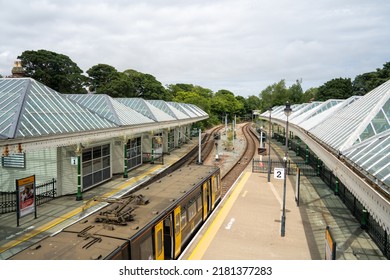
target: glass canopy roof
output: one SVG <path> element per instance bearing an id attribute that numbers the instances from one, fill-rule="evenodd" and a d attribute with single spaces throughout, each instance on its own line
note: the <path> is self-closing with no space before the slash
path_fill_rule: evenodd
<path id="1" fill-rule="evenodd" d="M 177 119 L 184 119 L 189 118 L 188 115 L 185 114 L 171 105 L 166 102 L 162 100 L 148 100 L 148 102 L 173 117 Z"/>
<path id="2" fill-rule="evenodd" d="M 103 94 L 61 94 L 30 78 L 0 78 L 0 140 L 30 137 L 38 137 L 56 134 L 73 133 L 112 128 L 122 126 L 153 123 L 158 122 L 184 120 L 196 121 L 209 115 L 195 105 L 181 103 L 167 102 L 159 100 L 149 101 L 138 98 L 121 98 L 115 99 Z"/>
<path id="3" fill-rule="evenodd" d="M 149 123 L 154 123 L 154 120 L 151 119 L 124 105 L 107 95 L 103 94 L 67 94 L 66 97 L 74 101 L 83 106 L 103 117 L 113 122 L 118 125 L 131 125 Z"/>
<path id="4" fill-rule="evenodd" d="M 169 121 L 176 120 L 176 118 L 175 118 L 161 110 L 145 100 L 144 100 L 140 98 L 116 98 L 116 100 L 132 109 L 157 122 L 164 121 Z"/>
<path id="5" fill-rule="evenodd" d="M 24 137 L 41 136 L 59 133 L 69 133 L 108 128 L 115 127 L 114 123 L 95 114 L 76 103 L 71 101 L 64 96 L 36 81 L 28 78 L 16 79 L 5 78 L 0 80 L 0 139 Z"/>
<path id="6" fill-rule="evenodd" d="M 292 113 L 289 118 L 290 121 L 309 132 L 328 145 L 368 172 L 377 179 L 390 186 L 390 80 L 389 80 L 365 95 L 360 97 L 353 96 L 345 100 L 330 100 L 323 102 L 316 102 L 305 104 L 295 105 L 291 105 Z M 272 118 L 286 120 L 283 110 L 285 106 L 275 106 L 272 110 Z M 263 118 L 269 117 L 269 110 L 262 114 Z"/>

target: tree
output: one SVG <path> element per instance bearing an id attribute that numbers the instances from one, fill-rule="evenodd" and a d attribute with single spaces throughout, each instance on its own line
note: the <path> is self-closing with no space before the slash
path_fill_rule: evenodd
<path id="1" fill-rule="evenodd" d="M 118 71 L 112 66 L 105 64 L 99 64 L 94 66 L 93 66 L 88 70 L 85 72 L 88 74 L 89 78 L 89 90 L 92 91 L 100 92 L 102 87 L 105 87 L 114 80 L 118 79 L 119 77 Z"/>
<path id="2" fill-rule="evenodd" d="M 282 80 L 269 86 L 260 93 L 261 105 L 261 111 L 265 111 L 272 107 L 280 105 L 284 105 L 289 98 L 288 91 L 285 84 L 285 80 Z"/>
<path id="3" fill-rule="evenodd" d="M 125 74 L 120 72 L 118 72 L 116 76 L 107 83 L 103 85 L 98 88 L 96 93 L 103 93 L 115 98 L 118 97 L 131 97 L 133 96 L 131 94 L 135 91 L 134 86 L 131 79 Z"/>
<path id="4" fill-rule="evenodd" d="M 366 73 L 356 76 L 353 82 L 353 87 L 354 95 L 363 95 L 367 93 L 380 85 L 390 79 L 390 62 L 388 62 L 384 64 L 382 69 L 376 69 L 376 72 L 370 72 Z"/>
<path id="5" fill-rule="evenodd" d="M 304 92 L 302 96 L 301 102 L 303 103 L 307 103 L 313 101 L 316 95 L 317 95 L 318 89 L 319 88 L 310 88 Z"/>
<path id="6" fill-rule="evenodd" d="M 318 101 L 325 101 L 329 99 L 346 99 L 352 96 L 353 94 L 353 90 L 352 83 L 350 78 L 337 78 L 331 80 L 327 82 L 323 85 L 318 88 L 317 94 L 315 99 Z"/>
<path id="7" fill-rule="evenodd" d="M 298 104 L 302 102 L 303 91 L 300 80 L 296 80 L 296 83 L 291 86 L 288 90 L 288 98 L 290 103 L 293 104 Z"/>
<path id="8" fill-rule="evenodd" d="M 145 74 L 132 69 L 128 69 L 123 72 L 125 74 L 129 77 L 132 82 L 134 86 L 134 92 L 128 97 L 139 97 L 145 99 L 157 99 L 164 100 L 169 99 L 167 95 L 167 91 L 157 79 L 153 76 L 149 74 Z"/>
<path id="9" fill-rule="evenodd" d="M 243 104 L 236 99 L 233 93 L 227 90 L 222 89 L 216 92 L 211 100 L 211 110 L 213 114 L 217 116 L 221 116 L 227 114 L 231 117 L 236 114 L 238 114 L 243 107 Z"/>
<path id="10" fill-rule="evenodd" d="M 87 93 L 86 89 L 83 87 L 87 79 L 86 77 L 82 75 L 83 71 L 78 67 L 76 63 L 71 60 L 68 56 L 45 50 L 39 50 L 37 51 L 25 51 L 17 58 L 20 59 L 25 70 L 25 75 L 32 78 L 57 91 L 61 93 Z"/>

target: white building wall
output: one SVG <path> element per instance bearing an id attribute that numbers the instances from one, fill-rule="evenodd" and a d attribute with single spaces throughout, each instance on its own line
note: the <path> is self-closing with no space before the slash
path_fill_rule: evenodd
<path id="1" fill-rule="evenodd" d="M 124 172 L 124 147 L 125 143 L 121 140 L 117 140 L 112 142 L 111 147 L 111 160 L 112 174 L 119 174 Z"/>
<path id="2" fill-rule="evenodd" d="M 57 153 L 55 148 L 49 149 L 30 152 L 26 153 L 26 162 L 25 169 L 15 168 L 9 168 L 0 166 L 0 191 L 15 191 L 15 180 L 27 177 L 35 174 L 36 178 L 36 184 L 44 183 L 50 181 L 54 178 L 57 179 Z"/>
<path id="3" fill-rule="evenodd" d="M 77 157 L 76 152 L 76 146 L 74 145 L 72 146 L 62 147 L 58 148 L 59 152 L 58 151 L 59 156 L 58 161 L 58 170 L 57 191 L 59 196 L 69 194 L 75 194 L 77 191 L 77 181 L 78 169 L 77 171 L 78 166 L 71 164 L 71 157 Z"/>

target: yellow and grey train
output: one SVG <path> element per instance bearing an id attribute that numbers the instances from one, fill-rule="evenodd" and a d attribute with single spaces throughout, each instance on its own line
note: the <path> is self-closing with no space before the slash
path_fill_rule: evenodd
<path id="1" fill-rule="evenodd" d="M 159 180 L 135 192 L 114 201 L 92 214 L 63 229 L 59 233 L 48 237 L 14 255 L 9 259 L 35 259 L 42 260 L 63 259 L 67 260 L 120 259 L 150 260 L 177 259 L 196 232 L 206 220 L 221 199 L 221 184 L 220 169 L 214 166 L 198 165 L 189 165 L 176 170 Z"/>

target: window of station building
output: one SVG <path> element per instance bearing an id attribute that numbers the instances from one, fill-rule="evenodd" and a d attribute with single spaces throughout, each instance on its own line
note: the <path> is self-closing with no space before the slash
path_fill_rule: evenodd
<path id="1" fill-rule="evenodd" d="M 132 139 L 127 142 L 126 148 L 127 166 L 128 170 L 132 169 L 142 164 L 141 142 L 141 137 L 137 137 L 139 138 Z"/>
<path id="2" fill-rule="evenodd" d="M 82 155 L 82 168 L 83 188 L 84 190 L 94 186 L 107 180 L 111 178 L 110 153 L 110 145 L 108 144 L 106 145 L 93 147 L 93 148 L 84 149 Z"/>
<path id="3" fill-rule="evenodd" d="M 169 133 L 168 131 L 168 151 L 172 151 L 175 147 L 174 140 L 174 131 L 170 131 Z"/>

